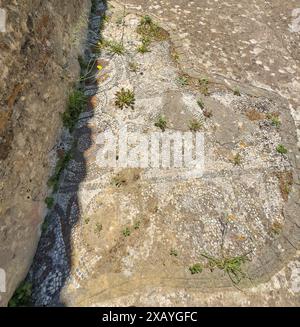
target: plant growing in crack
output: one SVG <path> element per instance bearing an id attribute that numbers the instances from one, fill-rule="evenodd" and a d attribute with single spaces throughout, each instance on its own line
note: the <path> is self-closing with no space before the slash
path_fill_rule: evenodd
<path id="1" fill-rule="evenodd" d="M 30 306 L 32 301 L 32 284 L 28 282 L 24 281 L 25 282 L 22 282 L 16 290 L 13 296 L 10 300 L 8 304 L 8 307 L 17 307 Z"/>
<path id="2" fill-rule="evenodd" d="M 238 88 L 234 88 L 233 92 L 235 96 L 241 96 L 240 90 Z"/>
<path id="3" fill-rule="evenodd" d="M 158 116 L 157 120 L 154 125 L 162 130 L 163 133 L 166 130 L 167 126 L 167 122 L 164 116 L 163 115 L 159 115 L 159 118 Z"/>
<path id="4" fill-rule="evenodd" d="M 97 222 L 95 228 L 95 232 L 99 237 L 103 228 L 102 224 L 101 224 Z"/>
<path id="5" fill-rule="evenodd" d="M 218 269 L 223 270 L 229 277 L 232 282 L 236 285 L 240 283 L 243 278 L 247 277 L 246 273 L 242 269 L 244 264 L 248 261 L 250 261 L 248 257 L 248 254 L 234 257 L 230 257 L 216 258 L 212 256 L 205 253 L 202 254 L 202 256 L 207 259 L 208 263 L 208 268 L 212 271 L 217 268 Z"/>
<path id="6" fill-rule="evenodd" d="M 282 155 L 287 154 L 288 150 L 286 149 L 284 145 L 280 144 L 276 147 L 276 151 L 280 154 Z"/>
<path id="7" fill-rule="evenodd" d="M 52 175 L 48 181 L 48 186 L 53 188 L 53 192 L 57 192 L 59 185 L 59 180 L 61 175 L 63 171 L 66 167 L 72 158 L 71 150 L 70 150 L 66 152 L 63 157 L 62 157 L 57 161 L 56 166 L 54 170 L 54 174 Z"/>
<path id="8" fill-rule="evenodd" d="M 238 153 L 234 155 L 233 160 L 234 165 L 241 165 L 242 161 L 242 157 L 240 153 Z"/>
<path id="9" fill-rule="evenodd" d="M 173 249 L 170 250 L 170 255 L 176 257 L 178 256 L 178 254 L 177 250 Z"/>
<path id="10" fill-rule="evenodd" d="M 185 76 L 179 76 L 176 80 L 177 84 L 178 84 L 183 87 L 184 86 L 190 85 L 189 84 L 189 82 L 187 77 Z"/>
<path id="11" fill-rule="evenodd" d="M 278 115 L 276 114 L 268 114 L 267 117 L 271 122 L 271 124 L 277 128 L 280 127 L 281 123 L 281 121 Z"/>
<path id="12" fill-rule="evenodd" d="M 127 226 L 122 232 L 123 236 L 125 237 L 129 237 L 131 234 L 131 232 L 129 228 Z"/>
<path id="13" fill-rule="evenodd" d="M 198 106 L 202 109 L 204 108 L 204 103 L 202 99 L 200 97 L 197 101 Z"/>
<path id="14" fill-rule="evenodd" d="M 47 206 L 48 209 L 51 209 L 53 207 L 54 203 L 54 198 L 52 197 L 46 197 L 45 202 Z"/>
<path id="15" fill-rule="evenodd" d="M 76 124 L 80 115 L 83 111 L 87 102 L 87 97 L 82 90 L 78 89 L 73 91 L 72 91 L 68 99 L 68 103 L 66 111 L 62 114 L 62 118 L 64 126 L 69 129 L 70 133 L 71 132 L 73 131 Z"/>
<path id="16" fill-rule="evenodd" d="M 112 184 L 118 188 L 120 188 L 122 186 L 126 185 L 127 182 L 125 178 L 124 178 L 119 175 L 115 176 L 112 179 Z"/>
<path id="17" fill-rule="evenodd" d="M 189 129 L 194 132 L 196 132 L 200 130 L 201 130 L 202 126 L 203 128 L 203 124 L 200 120 L 194 119 L 190 121 L 189 124 Z"/>
<path id="18" fill-rule="evenodd" d="M 197 274 L 202 272 L 203 271 L 203 267 L 201 263 L 197 263 L 189 267 L 189 272 L 190 270 L 191 274 Z"/>
<path id="19" fill-rule="evenodd" d="M 121 109 L 122 109 L 125 107 L 129 107 L 132 109 L 134 109 L 135 100 L 135 96 L 133 91 L 131 90 L 122 88 L 121 90 L 116 93 L 115 98 L 116 96 L 115 105 Z"/>

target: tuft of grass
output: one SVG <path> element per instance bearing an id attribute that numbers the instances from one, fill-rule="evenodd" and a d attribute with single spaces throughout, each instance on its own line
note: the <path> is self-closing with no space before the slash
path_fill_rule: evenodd
<path id="1" fill-rule="evenodd" d="M 276 151 L 281 154 L 284 155 L 282 154 L 287 154 L 288 150 L 283 146 L 285 145 L 280 144 L 276 147 Z"/>
<path id="2" fill-rule="evenodd" d="M 123 55 L 125 53 L 125 49 L 123 44 L 115 41 L 110 41 L 108 45 L 108 49 L 110 53 L 119 55 Z"/>
<path id="3" fill-rule="evenodd" d="M 127 226 L 122 232 L 123 236 L 125 237 L 129 237 L 131 234 L 131 232 L 129 228 Z"/>
<path id="4" fill-rule="evenodd" d="M 198 106 L 202 109 L 204 108 L 204 103 L 202 99 L 200 97 L 197 101 Z"/>
<path id="5" fill-rule="evenodd" d="M 83 92 L 82 90 L 74 90 L 70 95 L 69 94 L 68 103 L 66 111 L 62 114 L 62 118 L 64 126 L 69 129 L 70 132 L 72 132 L 77 122 L 80 115 L 83 111 L 85 106 L 87 103 L 87 97 Z"/>
<path id="6" fill-rule="evenodd" d="M 153 22 L 152 18 L 148 15 L 144 15 L 141 19 L 139 24 L 137 28 L 137 33 L 141 35 L 142 37 L 146 37 L 150 40 L 158 40 L 156 41 L 162 40 L 166 38 L 166 34 L 157 24 Z"/>
<path id="7" fill-rule="evenodd" d="M 187 77 L 185 76 L 179 76 L 176 80 L 177 84 L 178 84 L 183 87 L 184 86 L 190 85 L 189 84 L 189 82 Z"/>
<path id="8" fill-rule="evenodd" d="M 130 71 L 134 72 L 138 72 L 139 68 L 139 66 L 136 62 L 133 61 L 129 62 L 129 65 L 128 63 Z"/>
<path id="9" fill-rule="evenodd" d="M 176 257 L 178 256 L 178 252 L 174 249 L 171 249 L 170 251 L 170 255 Z"/>
<path id="10" fill-rule="evenodd" d="M 133 228 L 136 230 L 140 228 L 140 221 L 138 221 L 134 223 Z"/>
<path id="11" fill-rule="evenodd" d="M 96 223 L 95 230 L 94 230 L 97 235 L 100 236 L 100 234 L 103 228 L 102 224 L 98 223 Z"/>
<path id="12" fill-rule="evenodd" d="M 54 198 L 52 197 L 46 197 L 45 202 L 47 206 L 48 209 L 51 209 L 53 207 L 54 203 Z"/>
<path id="13" fill-rule="evenodd" d="M 271 226 L 271 232 L 275 234 L 275 235 L 279 235 L 281 232 L 283 227 L 281 223 L 277 222 L 274 222 Z"/>
<path id="14" fill-rule="evenodd" d="M 281 123 L 281 121 L 278 115 L 274 114 L 270 114 L 266 117 L 271 121 L 271 124 L 277 128 L 280 127 Z"/>
<path id="15" fill-rule="evenodd" d="M 141 41 L 141 46 L 140 44 L 137 48 L 137 52 L 144 54 L 145 53 L 150 52 L 150 47 L 149 49 L 150 43 L 150 42 L 149 38 L 145 37 L 143 37 Z"/>
<path id="16" fill-rule="evenodd" d="M 162 130 L 163 133 L 166 129 L 167 127 L 167 122 L 164 116 L 160 115 L 154 125 Z"/>
<path id="17" fill-rule="evenodd" d="M 31 305 L 32 288 L 32 284 L 28 282 L 24 282 L 20 284 L 20 285 L 16 290 L 13 296 L 10 300 L 8 304 L 8 307 L 27 307 Z"/>
<path id="18" fill-rule="evenodd" d="M 194 119 L 190 121 L 189 124 L 189 129 L 194 132 L 195 132 L 199 131 L 202 127 L 203 126 L 202 122 L 196 119 Z"/>
<path id="19" fill-rule="evenodd" d="M 62 158 L 61 157 L 58 161 L 55 168 L 54 173 L 50 178 L 48 181 L 48 186 L 53 188 L 53 192 L 57 192 L 59 185 L 59 180 L 62 173 L 65 168 L 71 159 L 72 158 L 71 151 L 70 149 Z"/>
<path id="20" fill-rule="evenodd" d="M 202 272 L 203 268 L 202 264 L 198 263 L 195 264 L 189 267 L 189 269 L 192 275 L 193 274 L 197 274 Z"/>
<path id="21" fill-rule="evenodd" d="M 202 79 L 198 79 L 198 83 L 200 88 L 201 93 L 205 95 L 208 95 L 209 94 L 208 89 L 209 82 L 207 78 L 200 78 Z"/>
<path id="22" fill-rule="evenodd" d="M 127 182 L 125 178 L 124 178 L 119 175 L 118 175 L 114 177 L 113 176 L 112 183 L 113 185 L 119 188 L 120 187 L 124 185 L 126 185 Z"/>
<path id="23" fill-rule="evenodd" d="M 125 107 L 129 107 L 133 109 L 134 109 L 135 100 L 135 96 L 133 91 L 131 90 L 122 88 L 121 90 L 117 92 L 115 96 L 116 96 L 115 105 L 121 109 L 122 109 Z"/>
<path id="24" fill-rule="evenodd" d="M 240 283 L 242 279 L 246 277 L 246 273 L 242 270 L 242 266 L 249 260 L 247 256 L 247 255 L 238 256 L 234 257 L 216 258 L 205 253 L 201 255 L 208 260 L 208 266 L 211 271 L 212 271 L 216 268 L 217 268 L 224 271 L 229 277 L 233 283 L 234 284 L 238 284 Z"/>
<path id="25" fill-rule="evenodd" d="M 241 165 L 242 159 L 242 157 L 238 152 L 235 156 L 234 154 L 233 161 L 234 165 Z"/>
<path id="26" fill-rule="evenodd" d="M 237 96 L 241 96 L 240 90 L 237 88 L 236 87 L 233 91 L 234 95 Z"/>
<path id="27" fill-rule="evenodd" d="M 42 233 L 46 232 L 49 226 L 49 221 L 47 216 L 44 220 L 44 221 L 41 228 Z"/>

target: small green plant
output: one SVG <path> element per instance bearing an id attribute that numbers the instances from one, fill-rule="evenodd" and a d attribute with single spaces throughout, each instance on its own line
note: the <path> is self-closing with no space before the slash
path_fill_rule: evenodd
<path id="1" fill-rule="evenodd" d="M 124 185 L 126 185 L 127 182 L 125 178 L 124 178 L 119 175 L 118 175 L 114 177 L 113 176 L 112 183 L 113 185 L 119 188 L 120 187 Z"/>
<path id="2" fill-rule="evenodd" d="M 134 223 L 133 228 L 136 230 L 140 228 L 140 221 L 138 221 Z"/>
<path id="3" fill-rule="evenodd" d="M 189 82 L 187 77 L 185 76 L 179 76 L 176 80 L 176 81 L 179 85 L 183 87 L 184 86 L 190 85 L 189 84 Z"/>
<path id="4" fill-rule="evenodd" d="M 170 255 L 176 257 L 178 256 L 178 252 L 174 249 L 171 249 L 170 251 Z"/>
<path id="5" fill-rule="evenodd" d="M 54 203 L 54 198 L 52 197 L 46 197 L 45 202 L 47 206 L 48 209 L 51 209 L 53 207 Z"/>
<path id="6" fill-rule="evenodd" d="M 150 47 L 149 49 L 150 43 L 150 42 L 149 38 L 145 37 L 142 38 L 142 43 L 137 48 L 137 52 L 144 54 L 144 53 L 149 52 L 150 52 Z"/>
<path id="7" fill-rule="evenodd" d="M 212 271 L 216 268 L 217 268 L 224 271 L 229 277 L 233 283 L 234 284 L 239 284 L 242 279 L 246 277 L 246 273 L 242 271 L 242 265 L 249 261 L 247 255 L 245 255 L 234 257 L 227 257 L 219 259 L 205 253 L 201 255 L 208 260 L 208 266 L 211 271 Z"/>
<path id="8" fill-rule="evenodd" d="M 194 119 L 190 121 L 189 124 L 189 129 L 194 132 L 195 132 L 199 131 L 202 127 L 203 126 L 202 122 L 196 119 Z"/>
<path id="9" fill-rule="evenodd" d="M 164 38 L 164 34 L 162 33 L 162 29 L 156 24 L 155 24 L 150 16 L 146 15 L 142 17 L 139 24 L 137 28 L 137 32 L 144 37 L 146 37 L 150 39 L 162 40 Z"/>
<path id="10" fill-rule="evenodd" d="M 133 91 L 131 90 L 122 88 L 122 89 L 115 94 L 116 98 L 115 102 L 116 106 L 122 109 L 125 107 L 129 107 L 133 109 L 134 109 L 135 100 L 135 96 Z"/>
<path id="11" fill-rule="evenodd" d="M 209 82 L 207 78 L 200 78 L 202 79 L 198 79 L 198 81 L 201 93 L 205 95 L 208 95 L 209 94 L 208 90 L 208 86 Z"/>
<path id="12" fill-rule="evenodd" d="M 159 128 L 164 132 L 165 131 L 167 126 L 167 122 L 164 116 L 160 115 L 154 125 Z"/>
<path id="13" fill-rule="evenodd" d="M 197 102 L 198 106 L 202 109 L 204 108 L 204 103 L 202 99 L 198 99 Z"/>
<path id="14" fill-rule="evenodd" d="M 233 160 L 234 165 L 241 165 L 242 160 L 242 156 L 238 153 L 234 155 Z"/>
<path id="15" fill-rule="evenodd" d="M 42 233 L 45 233 L 47 230 L 49 226 L 49 221 L 48 217 L 45 217 L 44 221 L 41 228 Z"/>
<path id="16" fill-rule="evenodd" d="M 8 304 L 9 307 L 26 307 L 31 305 L 32 285 L 31 283 L 27 282 L 23 282 L 16 290 L 13 296 L 10 300 Z"/>
<path id="17" fill-rule="evenodd" d="M 138 72 L 139 68 L 139 66 L 136 62 L 132 61 L 131 62 L 130 61 L 128 65 L 130 70 L 130 71 L 134 72 Z"/>
<path id="18" fill-rule="evenodd" d="M 98 223 L 96 223 L 95 232 L 99 237 L 100 235 L 100 234 L 103 228 L 102 224 Z"/>
<path id="19" fill-rule="evenodd" d="M 282 227 L 283 227 L 281 223 L 278 222 L 274 222 L 271 226 L 271 232 L 276 235 L 279 235 L 281 232 L 282 231 Z"/>
<path id="20" fill-rule="evenodd" d="M 192 274 L 196 274 L 201 273 L 203 269 L 202 264 L 198 263 L 195 264 L 189 267 L 189 269 L 191 273 Z"/>
<path id="21" fill-rule="evenodd" d="M 112 54 L 123 55 L 125 53 L 125 49 L 123 44 L 115 41 L 110 41 L 108 45 L 109 52 L 114 53 Z"/>
<path id="22" fill-rule="evenodd" d="M 86 225 L 89 224 L 90 220 L 90 218 L 88 217 L 84 219 L 84 222 Z"/>
<path id="23" fill-rule="evenodd" d="M 281 123 L 281 121 L 278 115 L 273 114 L 269 114 L 267 117 L 271 122 L 271 124 L 277 128 L 280 127 Z"/>
<path id="24" fill-rule="evenodd" d="M 123 236 L 125 237 L 129 237 L 131 234 L 131 232 L 129 228 L 127 226 L 122 232 Z"/>
<path id="25" fill-rule="evenodd" d="M 234 95 L 237 96 L 241 96 L 240 90 L 237 88 L 236 87 L 233 91 Z"/>
<path id="26" fill-rule="evenodd" d="M 280 144 L 276 147 L 276 151 L 281 154 L 284 155 L 282 154 L 287 154 L 288 150 L 283 146 L 285 145 Z"/>
<path id="27" fill-rule="evenodd" d="M 118 26 L 123 25 L 124 19 L 123 15 L 122 17 L 118 17 L 116 21 L 116 23 Z"/>
<path id="28" fill-rule="evenodd" d="M 53 174 L 48 181 L 48 186 L 53 188 L 53 192 L 57 192 L 59 184 L 59 180 L 62 173 L 65 168 L 71 159 L 72 158 L 71 151 L 70 149 L 63 157 L 59 159 L 57 163 Z"/>
<path id="29" fill-rule="evenodd" d="M 69 95 L 68 102 L 68 103 L 66 111 L 62 114 L 62 118 L 64 126 L 69 129 L 70 132 L 72 132 L 78 120 L 79 116 L 82 112 L 87 102 L 87 97 L 83 92 L 82 90 L 75 90 Z"/>

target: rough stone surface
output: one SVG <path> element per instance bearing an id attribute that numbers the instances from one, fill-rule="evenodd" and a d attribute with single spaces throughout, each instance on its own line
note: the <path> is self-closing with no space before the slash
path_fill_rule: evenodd
<path id="1" fill-rule="evenodd" d="M 59 113 L 64 111 L 69 91 L 79 75 L 77 56 L 81 51 L 83 34 L 85 35 L 90 4 L 90 0 L 72 0 L 68 1 L 52 0 L 47 1 L 33 0 L 20 1 L 12 0 L 0 0 L 0 7 L 6 10 L 7 16 L 6 32 L 0 32 L 0 66 L 1 70 L 0 91 L 0 251 L 0 267 L 6 271 L 7 292 L 0 295 L 0 305 L 5 305 L 20 282 L 26 276 L 34 255 L 40 235 L 40 226 L 43 219 L 45 206 L 44 201 L 47 193 L 46 182 L 50 173 L 51 163 L 48 156 L 56 141 L 61 127 L 61 119 Z"/>
<path id="2" fill-rule="evenodd" d="M 261 1 L 250 2 L 220 1 L 158 1 L 128 0 L 125 7 L 115 2 L 109 2 L 109 10 L 100 2 L 91 20 L 89 38 L 91 48 L 86 48 L 86 60 L 94 60 L 101 66 L 85 84 L 85 93 L 91 97 L 87 111 L 83 113 L 72 137 L 66 130 L 54 152 L 76 141 L 73 157 L 64 174 L 54 208 L 46 215 L 47 227 L 41 239 L 35 259 L 28 278 L 33 284 L 33 300 L 36 305 L 114 306 L 119 305 L 191 305 L 212 306 L 299 305 L 300 284 L 299 225 L 299 154 L 297 146 L 297 109 L 299 105 L 297 48 L 292 46 L 299 40 L 295 18 L 296 1 L 291 1 L 284 8 Z M 205 167 L 203 176 L 186 178 L 183 168 L 174 168 L 162 172 L 153 168 L 133 169 L 100 167 L 97 162 L 97 155 L 100 148 L 99 135 L 110 128 L 117 133 L 124 122 L 131 131 L 142 133 L 160 132 L 154 124 L 161 113 L 166 117 L 168 128 L 164 135 L 171 131 L 188 132 L 190 119 L 201 120 L 205 141 Z M 243 266 L 247 277 L 236 288 L 225 271 L 205 269 L 201 274 L 192 275 L 188 268 L 199 261 L 207 267 L 203 252 L 218 258 L 246 255 L 251 261 Z M 149 52 L 142 54 L 136 51 L 141 41 L 136 31 L 140 18 L 135 9 L 154 16 L 158 24 L 170 33 L 170 38 L 151 43 Z M 92 51 L 98 40 L 96 32 L 105 14 L 104 39 L 121 41 L 126 49 L 124 55 L 111 54 L 105 47 L 99 55 Z M 134 90 L 136 100 L 134 109 L 115 107 L 115 95 L 122 87 Z M 207 76 L 209 81 L 206 94 L 197 79 Z M 289 151 L 286 155 L 279 154 L 275 148 L 283 143 Z M 277 115 L 282 123 L 277 128 L 270 120 Z M 202 109 L 196 102 L 201 97 L 205 105 Z M 126 228 L 130 229 L 130 235 L 124 236 Z M 177 256 L 170 255 L 172 249 L 177 251 Z M 181 83 L 183 75 L 187 83 Z"/>

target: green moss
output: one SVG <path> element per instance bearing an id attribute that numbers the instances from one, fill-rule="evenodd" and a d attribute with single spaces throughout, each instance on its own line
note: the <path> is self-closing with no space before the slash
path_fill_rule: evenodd
<path id="1" fill-rule="evenodd" d="M 29 306 L 31 305 L 32 285 L 31 283 L 27 282 L 23 282 L 16 290 L 13 296 L 10 300 L 8 304 L 9 307 L 24 307 Z"/>

